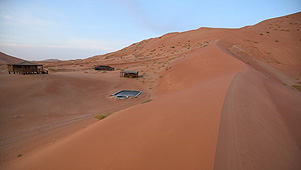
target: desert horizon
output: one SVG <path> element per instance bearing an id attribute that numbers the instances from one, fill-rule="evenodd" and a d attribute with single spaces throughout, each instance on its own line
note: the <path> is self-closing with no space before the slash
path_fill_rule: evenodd
<path id="1" fill-rule="evenodd" d="M 143 169 L 174 169 L 239 170 L 289 169 L 294 170 L 301 169 L 301 124 L 301 30 L 301 11 L 279 17 L 267 19 L 253 25 L 249 25 L 238 28 L 220 28 L 200 27 L 194 30 L 173 32 L 135 42 L 119 50 L 82 59 L 73 59 L 47 58 L 40 60 L 30 60 L 8 55 L 4 51 L 0 51 L 0 170 L 36 170 L 47 169 L 51 170 L 122 169 L 138 170 Z"/>

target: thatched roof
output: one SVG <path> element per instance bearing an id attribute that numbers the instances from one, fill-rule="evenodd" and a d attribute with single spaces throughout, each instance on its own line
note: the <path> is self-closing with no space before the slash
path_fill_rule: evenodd
<path id="1" fill-rule="evenodd" d="M 21 62 L 17 64 L 7 64 L 10 65 L 17 65 L 22 66 L 20 65 L 33 66 L 43 66 L 41 64 L 37 64 L 26 61 L 22 62 Z"/>
<path id="2" fill-rule="evenodd" d="M 140 72 L 138 71 L 123 71 L 120 73 L 125 73 L 134 74 L 138 74 Z"/>

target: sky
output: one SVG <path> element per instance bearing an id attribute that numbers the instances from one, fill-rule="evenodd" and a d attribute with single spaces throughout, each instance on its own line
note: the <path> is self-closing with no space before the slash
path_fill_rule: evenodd
<path id="1" fill-rule="evenodd" d="M 97 55 L 103 54 L 121 49 L 133 43 L 141 41 L 148 38 L 157 37 L 170 32 L 181 32 L 199 28 L 200 27 L 227 28 L 238 28 L 249 25 L 253 25 L 264 20 L 294 13 L 301 11 L 301 0 L 225 0 L 62 0 L 0 0 L 0 51 L 13 56 L 32 61 L 33 60 L 58 59 L 64 60 L 73 59 L 82 59 Z"/>

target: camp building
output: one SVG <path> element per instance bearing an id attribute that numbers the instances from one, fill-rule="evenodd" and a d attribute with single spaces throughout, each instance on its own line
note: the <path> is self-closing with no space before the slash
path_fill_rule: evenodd
<path id="1" fill-rule="evenodd" d="M 43 65 L 39 64 L 32 63 L 27 61 L 22 62 L 17 64 L 7 64 L 9 74 L 13 73 L 16 74 L 48 74 L 48 71 L 43 69 Z"/>
<path id="2" fill-rule="evenodd" d="M 114 68 L 109 66 L 101 65 L 97 66 L 95 66 L 95 70 L 101 70 L 110 71 L 114 71 Z"/>
<path id="3" fill-rule="evenodd" d="M 136 78 L 137 78 L 140 76 L 138 75 L 139 71 L 121 71 L 120 73 L 120 77 Z"/>

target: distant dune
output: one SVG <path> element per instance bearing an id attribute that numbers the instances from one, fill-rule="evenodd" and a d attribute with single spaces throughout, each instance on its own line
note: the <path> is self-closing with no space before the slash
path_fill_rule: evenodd
<path id="1" fill-rule="evenodd" d="M 109 92 L 128 87 L 143 88 L 144 97 L 142 102 L 132 98 L 133 106 L 120 109 L 105 119 L 64 137 L 43 147 L 29 151 L 10 162 L 4 162 L 0 169 L 11 170 L 70 169 L 74 170 L 101 169 L 115 170 L 119 169 L 144 170 L 188 169 L 225 170 L 263 170 L 267 169 L 296 170 L 301 169 L 301 137 L 300 133 L 301 111 L 301 12 L 290 15 L 263 21 L 255 25 L 238 29 L 204 28 L 178 33 L 171 33 L 138 42 L 118 51 L 81 60 L 58 61 L 44 64 L 50 71 L 54 82 L 47 85 L 49 92 L 42 88 L 33 88 L 34 94 L 27 93 L 36 103 L 40 97 L 46 99 L 52 94 L 50 101 L 59 99 L 66 94 L 69 100 L 56 102 L 56 106 L 60 109 L 62 115 L 71 114 L 70 110 L 77 111 L 78 105 L 71 102 L 85 103 L 85 108 L 92 114 L 98 113 L 96 107 L 120 105 L 123 101 L 109 100 L 108 94 L 96 95 L 103 92 L 102 86 Z M 119 70 L 137 70 L 142 76 L 136 79 L 127 79 L 119 78 Z M 93 65 L 101 65 L 115 66 L 115 71 L 93 71 Z M 22 84 L 22 79 L 5 75 L 1 79 Z M 15 92 L 6 86 L 8 96 L 14 97 Z M 21 105 L 25 110 L 33 106 L 31 102 Z M 50 104 L 41 109 L 55 111 Z M 66 82 L 66 86 L 57 81 L 58 77 Z M 39 82 L 33 75 L 29 78 Z M 64 106 L 71 106 L 70 109 L 64 110 Z M 98 83 L 90 87 L 89 83 Z M 123 80 L 127 86 L 121 85 Z M 82 99 L 75 98 L 82 95 Z M 18 131 L 18 126 L 13 127 Z M 61 73 L 66 79 L 62 78 Z"/>
<path id="2" fill-rule="evenodd" d="M 0 52 L 0 64 L 7 64 L 11 63 L 12 64 L 17 63 L 21 63 L 19 62 L 25 61 L 25 60 L 15 57 L 7 55 L 7 54 Z"/>
<path id="3" fill-rule="evenodd" d="M 25 60 L 15 57 L 7 55 L 7 54 L 0 52 L 0 74 L 7 73 L 7 68 L 6 64 L 14 64 L 19 63 L 25 61 Z"/>
<path id="4" fill-rule="evenodd" d="M 57 62 L 62 60 L 56 59 L 45 59 L 47 60 L 43 60 L 43 62 Z"/>

